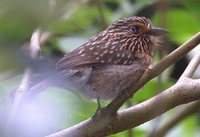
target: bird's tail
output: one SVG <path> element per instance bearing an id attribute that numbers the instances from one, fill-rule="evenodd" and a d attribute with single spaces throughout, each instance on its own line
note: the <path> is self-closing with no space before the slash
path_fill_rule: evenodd
<path id="1" fill-rule="evenodd" d="M 65 73 L 64 74 L 60 73 L 55 73 L 55 72 L 48 77 L 44 79 L 44 78 L 38 82 L 32 85 L 28 91 L 27 93 L 28 97 L 33 97 L 39 94 L 46 89 L 53 86 L 53 87 L 57 87 L 65 89 L 71 89 L 70 86 L 70 82 L 66 79 L 77 73 L 77 71 L 65 71 Z M 65 79 L 61 75 L 61 74 L 64 75 Z"/>
<path id="2" fill-rule="evenodd" d="M 45 90 L 46 89 L 52 86 L 55 86 L 56 84 L 56 80 L 53 80 L 52 78 L 49 78 L 45 79 L 35 84 L 31 87 L 29 89 L 27 92 L 26 96 L 29 98 L 31 98 L 35 97 Z"/>
<path id="3" fill-rule="evenodd" d="M 53 85 L 53 81 L 50 79 L 46 79 L 38 83 L 31 87 L 28 91 L 28 96 L 33 96 L 39 94 L 43 91 L 49 87 Z"/>

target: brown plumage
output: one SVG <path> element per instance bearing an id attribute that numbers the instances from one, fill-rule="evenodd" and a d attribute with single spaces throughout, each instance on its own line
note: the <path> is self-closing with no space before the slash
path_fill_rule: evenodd
<path id="1" fill-rule="evenodd" d="M 166 33 L 166 30 L 158 28 L 153 27 L 149 19 L 142 17 L 133 16 L 128 18 L 120 19 L 116 21 L 104 31 L 94 36 L 81 46 L 73 51 L 67 54 L 57 63 L 56 68 L 59 72 L 60 76 L 66 81 L 66 87 L 70 89 L 75 91 L 79 91 L 83 94 L 87 96 L 92 98 L 107 99 L 111 99 L 117 96 L 119 92 L 124 91 L 134 85 L 142 74 L 148 68 L 152 61 L 152 57 L 157 44 L 157 36 L 159 36 Z"/>

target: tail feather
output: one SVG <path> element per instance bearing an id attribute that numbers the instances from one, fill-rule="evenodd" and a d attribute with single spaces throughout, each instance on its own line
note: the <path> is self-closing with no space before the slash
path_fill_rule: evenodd
<path id="1" fill-rule="evenodd" d="M 56 85 L 55 80 L 50 79 L 46 79 L 36 84 L 29 89 L 27 95 L 29 97 L 33 97 L 39 94 L 43 91 L 51 86 L 52 86 Z"/>
<path id="2" fill-rule="evenodd" d="M 38 84 L 33 85 L 29 90 L 27 94 L 29 98 L 30 97 L 33 97 L 39 94 L 46 89 L 52 86 L 54 87 L 58 87 L 66 89 L 71 89 L 70 84 L 68 83 L 69 81 L 67 79 L 72 76 L 76 74 L 78 71 L 75 70 L 75 71 L 70 70 L 66 71 L 67 70 L 59 72 L 59 76 L 58 74 L 55 74 L 51 76 L 48 78 L 41 80 L 43 81 L 39 80 L 41 81 L 36 83 Z"/>

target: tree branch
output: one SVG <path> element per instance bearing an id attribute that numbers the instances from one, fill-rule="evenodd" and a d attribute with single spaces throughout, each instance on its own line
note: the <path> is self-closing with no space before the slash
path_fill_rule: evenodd
<path id="1" fill-rule="evenodd" d="M 197 54 L 196 54 L 190 62 L 189 64 L 183 73 L 180 78 L 181 79 L 185 77 L 191 78 L 196 70 L 200 63 L 200 52 Z"/>
<path id="2" fill-rule="evenodd" d="M 154 97 L 142 103 L 137 105 L 121 111 L 117 113 L 115 113 L 128 98 L 127 96 L 123 94 L 114 99 L 103 111 L 99 113 L 95 119 L 89 119 L 82 122 L 78 124 L 56 133 L 48 136 L 49 137 L 91 137 L 95 136 L 96 137 L 100 137 L 120 132 L 137 126 L 156 117 L 157 116 L 181 104 L 183 104 L 200 99 L 200 80 L 195 80 L 188 78 L 183 81 L 178 82 L 173 86 Z M 142 86 L 148 81 L 158 75 L 172 64 L 183 56 L 200 43 L 200 33 L 198 33 L 173 52 L 164 58 L 162 60 L 147 71 L 144 74 L 138 82 L 135 89 L 133 89 L 133 94 Z M 192 66 L 190 70 L 194 70 L 196 68 Z"/>
<path id="3" fill-rule="evenodd" d="M 105 136 L 123 131 L 128 129 L 133 128 L 154 118 L 175 107 L 181 104 L 183 104 L 196 100 L 200 99 L 200 80 L 196 80 L 188 79 L 187 81 L 180 83 L 178 83 L 154 97 L 144 102 L 129 108 L 121 111 L 116 115 L 115 116 L 103 115 L 93 120 L 89 119 L 76 125 L 56 133 L 48 136 L 49 137 L 95 137 L 100 137 Z"/>
<path id="4" fill-rule="evenodd" d="M 178 110 L 178 113 L 174 114 L 176 115 L 172 117 L 172 118 L 162 125 L 156 130 L 154 130 L 156 131 L 152 133 L 154 134 L 150 134 L 149 137 L 164 137 L 167 132 L 171 129 L 177 124 L 187 117 L 193 114 L 198 111 L 198 110 L 200 106 L 200 101 L 197 101 L 187 104 L 183 107 Z"/>

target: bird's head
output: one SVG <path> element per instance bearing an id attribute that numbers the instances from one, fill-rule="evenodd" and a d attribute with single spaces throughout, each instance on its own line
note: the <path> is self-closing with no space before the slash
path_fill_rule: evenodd
<path id="1" fill-rule="evenodd" d="M 134 17 L 131 17 L 120 19 L 116 21 L 109 27 L 104 31 L 113 38 L 110 38 L 111 42 L 118 41 L 120 42 L 120 48 L 123 49 L 130 50 L 135 53 L 145 53 L 151 56 L 153 55 L 153 52 L 154 50 L 157 46 L 158 38 L 168 32 L 167 30 L 156 27 L 153 26 L 150 20 L 144 17 L 132 16 Z"/>
<path id="2" fill-rule="evenodd" d="M 88 41 L 81 46 L 70 53 L 69 53 L 59 62 L 60 66 L 69 67 L 82 65 L 89 64 L 104 64 L 129 65 L 133 64 L 136 60 L 140 59 L 144 63 L 142 64 L 150 65 L 151 63 L 154 50 L 157 44 L 157 37 L 162 35 L 166 33 L 167 31 L 163 29 L 154 27 L 151 23 L 149 19 L 142 17 L 133 16 L 128 18 L 120 19 L 111 24 L 107 29 L 89 39 Z"/>

